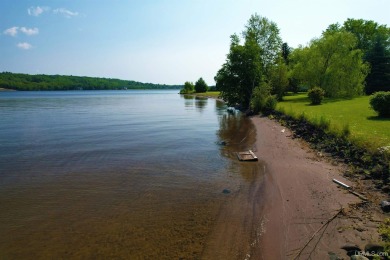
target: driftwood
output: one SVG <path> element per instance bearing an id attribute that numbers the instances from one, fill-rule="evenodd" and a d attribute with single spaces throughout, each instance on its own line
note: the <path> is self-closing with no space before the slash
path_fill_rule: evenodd
<path id="1" fill-rule="evenodd" d="M 351 186 L 349 186 L 342 182 L 337 180 L 338 179 L 333 179 L 333 183 L 334 182 L 348 190 L 350 193 L 356 196 L 365 201 L 369 200 L 364 196 L 361 194 L 354 191 Z"/>
<path id="2" fill-rule="evenodd" d="M 341 209 L 337 211 L 337 213 L 330 218 L 317 230 L 314 233 L 310 238 L 300 250 L 294 258 L 294 260 L 298 259 L 301 254 L 304 250 L 314 238 L 318 233 L 332 221 L 341 213 L 343 212 L 343 208 L 339 208 Z"/>

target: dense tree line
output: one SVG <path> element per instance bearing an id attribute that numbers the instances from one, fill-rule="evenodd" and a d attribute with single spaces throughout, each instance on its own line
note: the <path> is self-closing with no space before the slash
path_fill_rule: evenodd
<path id="1" fill-rule="evenodd" d="M 143 83 L 134 81 L 104 78 L 74 76 L 52 75 L 33 75 L 5 72 L 1 72 L 0 75 L 0 88 L 26 91 L 33 90 L 103 90 L 136 89 L 178 89 L 183 87 L 179 85 L 169 85 L 161 84 Z"/>
<path id="2" fill-rule="evenodd" d="M 293 51 L 289 59 L 293 63 L 291 68 L 292 74 L 292 78 L 311 87 L 314 84 L 324 89 L 327 96 L 355 96 L 361 93 L 370 94 L 379 91 L 390 91 L 390 29 L 385 25 L 380 25 L 372 20 L 354 19 L 347 19 L 342 25 L 338 24 L 331 24 L 322 34 L 320 38 L 312 40 L 308 46 L 301 46 Z"/>
<path id="3" fill-rule="evenodd" d="M 308 45 L 299 47 L 295 49 L 290 48 L 287 43 L 283 43 L 279 34 L 279 29 L 275 23 L 254 13 L 249 19 L 242 34 L 233 34 L 231 38 L 230 49 L 225 62 L 215 76 L 216 86 L 221 92 L 221 97 L 232 105 L 239 105 L 243 108 L 249 108 L 256 112 L 263 109 L 268 104 L 275 104 L 272 98 L 281 100 L 287 90 L 295 92 L 302 89 L 320 88 L 327 97 L 354 97 L 364 93 L 369 94 L 379 91 L 390 91 L 390 28 L 372 21 L 349 19 L 342 24 L 332 24 L 322 33 L 321 37 L 313 39 Z"/>

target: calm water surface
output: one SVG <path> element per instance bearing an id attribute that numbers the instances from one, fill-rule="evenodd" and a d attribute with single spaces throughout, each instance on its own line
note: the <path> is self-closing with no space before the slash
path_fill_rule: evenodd
<path id="1" fill-rule="evenodd" d="M 211 99 L 197 99 L 178 95 L 176 91 L 79 91 L 57 92 L 0 92 L 0 259 L 88 258 L 171 259 L 183 258 L 187 259 L 200 258 L 221 206 L 239 191 L 250 178 L 248 166 L 238 163 L 233 152 L 252 147 L 255 134 L 250 121 L 237 115 L 228 115 L 224 103 Z M 228 145 L 221 145 L 220 141 L 226 141 Z"/>

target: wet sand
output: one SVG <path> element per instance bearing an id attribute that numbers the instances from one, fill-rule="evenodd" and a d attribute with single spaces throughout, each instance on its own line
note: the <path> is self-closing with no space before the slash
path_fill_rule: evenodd
<path id="1" fill-rule="evenodd" d="M 267 118 L 255 117 L 251 119 L 257 129 L 255 149 L 261 163 L 265 165 L 265 178 L 263 186 L 263 200 L 261 218 L 264 223 L 259 245 L 251 252 L 250 259 L 329 259 L 329 255 L 333 253 L 340 257 L 347 259 L 346 253 L 341 247 L 348 244 L 355 244 L 362 248 L 369 242 L 379 241 L 377 230 L 378 224 L 383 216 L 374 208 L 368 205 L 362 207 L 360 199 L 340 188 L 331 180 L 335 178 L 349 185 L 356 185 L 342 176 L 342 172 L 346 170 L 345 166 L 332 162 L 311 149 L 303 141 L 292 138 L 292 133 L 278 123 Z M 338 216 L 327 225 L 325 225 L 341 208 L 345 209 Z"/>

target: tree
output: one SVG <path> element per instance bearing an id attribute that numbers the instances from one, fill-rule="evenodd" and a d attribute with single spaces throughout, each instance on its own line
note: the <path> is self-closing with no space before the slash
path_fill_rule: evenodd
<path id="1" fill-rule="evenodd" d="M 270 68 L 270 72 L 269 83 L 271 87 L 271 93 L 277 96 L 277 100 L 281 101 L 286 90 L 289 84 L 288 73 L 288 68 L 284 61 L 284 57 L 280 57 L 278 60 L 277 64 L 276 64 Z"/>
<path id="2" fill-rule="evenodd" d="M 294 50 L 292 57 L 293 77 L 299 79 L 301 83 L 306 84 L 310 87 L 318 86 L 324 90 L 327 97 L 353 97 L 361 94 L 364 86 L 364 81 L 369 69 L 368 65 L 362 61 L 363 52 L 356 48 L 357 41 L 354 35 L 348 32 L 342 31 L 326 31 L 320 39 L 313 40 L 307 47 L 301 47 Z"/>
<path id="3" fill-rule="evenodd" d="M 263 67 L 265 74 L 267 74 L 269 68 L 272 66 L 279 55 L 280 49 L 282 42 L 281 38 L 279 34 L 280 32 L 277 24 L 255 13 L 255 14 L 251 16 L 245 28 L 247 29 L 243 33 L 244 38 L 252 38 L 256 41 L 260 48 L 260 55 Z"/>
<path id="4" fill-rule="evenodd" d="M 387 46 L 386 40 L 378 34 L 371 47 L 367 52 L 366 55 L 366 60 L 370 62 L 371 66 L 371 70 L 367 77 L 366 81 L 367 83 L 365 91 L 366 91 L 366 94 L 371 94 L 378 91 L 390 91 L 390 50 Z"/>
<path id="5" fill-rule="evenodd" d="M 195 86 L 195 92 L 199 93 L 206 92 L 207 92 L 208 88 L 208 86 L 205 81 L 204 81 L 202 77 L 197 80 L 199 81 L 196 81 Z"/>
<path id="6" fill-rule="evenodd" d="M 390 66 L 389 62 L 390 56 L 389 52 L 390 50 L 390 29 L 385 25 L 380 25 L 372 20 L 354 19 L 348 19 L 344 24 L 343 29 L 354 34 L 357 39 L 357 44 L 356 48 L 363 50 L 363 60 L 369 63 L 371 67 L 371 70 L 366 79 L 366 94 L 370 94 L 376 91 L 389 90 L 390 82 Z"/>
<path id="7" fill-rule="evenodd" d="M 231 36 L 230 52 L 228 53 L 226 62 L 222 66 L 215 77 L 217 87 L 221 92 L 221 97 L 231 105 L 239 104 L 248 109 L 253 90 L 260 83 L 262 75 L 262 63 L 259 55 L 260 51 L 260 48 L 253 37 L 249 36 L 245 39 L 245 44 L 241 46 L 239 37 L 235 34 Z"/>
<path id="8" fill-rule="evenodd" d="M 289 56 L 291 52 L 291 49 L 286 42 L 282 44 L 282 48 L 281 53 L 283 59 L 286 65 L 290 64 L 289 63 Z"/>
<path id="9" fill-rule="evenodd" d="M 282 43 L 277 25 L 268 19 L 255 14 L 250 17 L 243 33 L 244 44 L 240 44 L 240 38 L 237 34 L 231 35 L 231 40 L 230 49 L 226 61 L 215 77 L 217 87 L 221 92 L 221 97 L 232 105 L 239 104 L 244 108 L 249 108 L 254 89 L 260 86 L 260 82 L 269 81 L 271 68 L 275 65 L 280 52 L 280 47 Z"/>
<path id="10" fill-rule="evenodd" d="M 193 93 L 195 88 L 193 83 L 188 81 L 186 81 L 184 85 L 184 88 L 180 90 L 180 94 L 188 94 Z"/>

